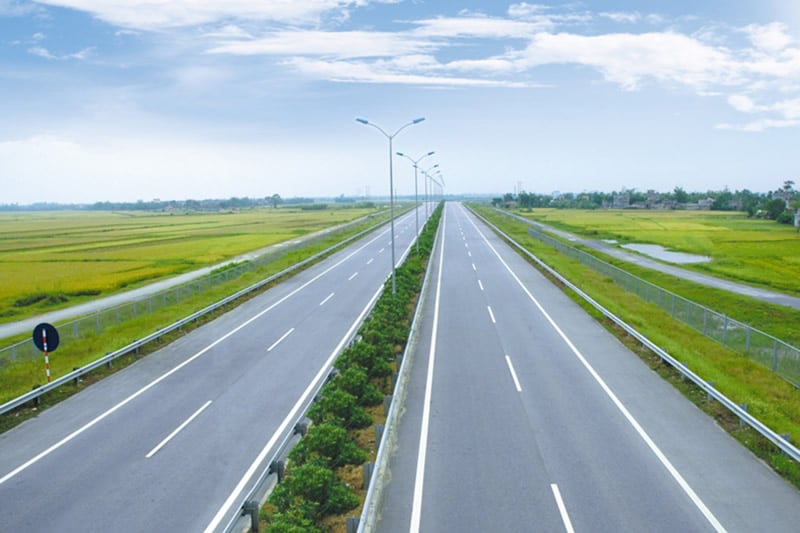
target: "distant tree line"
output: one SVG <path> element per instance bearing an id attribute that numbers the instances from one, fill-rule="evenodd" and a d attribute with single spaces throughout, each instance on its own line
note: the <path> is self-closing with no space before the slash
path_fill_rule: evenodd
<path id="1" fill-rule="evenodd" d="M 725 189 L 720 191 L 688 192 L 680 187 L 675 187 L 672 192 L 661 193 L 653 191 L 642 192 L 635 189 L 624 189 L 618 192 L 597 192 L 539 194 L 522 191 L 517 194 L 508 193 L 492 199 L 492 205 L 506 207 L 518 207 L 526 209 L 538 208 L 587 209 L 613 208 L 634 209 L 702 209 L 721 211 L 740 211 L 748 213 L 748 216 L 775 220 L 780 223 L 793 224 L 796 212 L 800 207 L 800 193 L 794 189 L 794 181 L 786 180 L 781 188 L 763 193 L 756 193 L 747 189 L 732 191 Z"/>
<path id="2" fill-rule="evenodd" d="M 40 202 L 27 205 L 11 204 L 0 204 L 0 211 L 27 211 L 31 210 L 44 211 L 68 210 L 115 211 L 212 211 L 257 208 L 266 206 L 277 208 L 281 205 L 311 209 L 325 209 L 328 205 L 314 198 L 302 197 L 282 198 L 278 193 L 261 198 L 233 197 L 227 199 L 181 200 L 164 200 L 156 199 L 148 201 L 140 200 L 133 202 L 115 202 L 107 201 L 88 204 L 69 204 Z M 340 207 L 369 208 L 376 207 L 373 202 L 350 199 L 340 196 L 334 200 Z"/>

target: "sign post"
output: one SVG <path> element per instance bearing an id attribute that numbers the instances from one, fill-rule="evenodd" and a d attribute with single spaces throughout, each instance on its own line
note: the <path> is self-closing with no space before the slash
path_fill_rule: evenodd
<path id="1" fill-rule="evenodd" d="M 48 323 L 41 323 L 34 328 L 33 333 L 33 341 L 37 348 L 44 353 L 45 366 L 47 382 L 51 383 L 51 378 L 49 362 L 49 353 L 55 351 L 59 344 L 60 340 L 58 332 L 55 327 Z"/>

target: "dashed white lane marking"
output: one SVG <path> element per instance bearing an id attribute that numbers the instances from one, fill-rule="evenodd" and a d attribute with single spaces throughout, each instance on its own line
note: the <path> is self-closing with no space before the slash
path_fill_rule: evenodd
<path id="1" fill-rule="evenodd" d="M 295 329 L 296 328 L 291 328 L 285 333 L 269 347 L 268 346 L 267 352 L 270 352 L 289 336 Z"/>
<path id="2" fill-rule="evenodd" d="M 181 431 L 198 416 L 213 402 L 209 400 L 171 433 L 150 451 L 145 457 L 148 459 L 154 455 L 161 449 Z"/>
<path id="3" fill-rule="evenodd" d="M 510 372 L 517 392 L 521 392 L 521 386 L 514 368 L 510 357 L 506 354 L 505 358 Z"/>

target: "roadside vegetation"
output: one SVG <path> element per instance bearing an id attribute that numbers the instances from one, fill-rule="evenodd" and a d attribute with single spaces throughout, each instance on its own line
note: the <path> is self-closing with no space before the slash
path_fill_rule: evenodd
<path id="1" fill-rule="evenodd" d="M 786 435 L 796 443 L 800 438 L 800 393 L 791 385 L 770 371 L 673 319 L 668 313 L 617 286 L 612 280 L 572 259 L 559 254 L 556 250 L 527 234 L 528 225 L 514 220 L 485 206 L 472 205 L 474 209 L 531 252 L 613 313 L 635 328 L 707 381 L 711 381 L 717 389 L 738 404 L 747 404 L 749 412 L 778 433 Z M 800 487 L 800 467 L 753 430 L 740 426 L 736 418 L 715 402 L 708 401 L 705 394 L 689 382 L 684 382 L 677 371 L 667 365 L 566 288 L 565 293 L 599 320 L 655 370 L 671 382 L 685 395 L 701 408 L 715 418 L 723 427 L 793 484 Z M 739 305 L 751 305 L 752 301 L 742 297 Z M 628 264 L 618 264 L 622 268 L 631 271 Z M 696 286 L 695 291 L 699 294 L 706 290 Z M 736 298 L 731 296 L 729 302 L 733 305 Z M 797 324 L 796 320 L 785 325 Z M 668 284 L 664 287 L 673 290 Z"/>
<path id="2" fill-rule="evenodd" d="M 306 435 L 290 453 L 284 480 L 275 488 L 261 514 L 262 525 L 268 533 L 291 533 L 344 532 L 346 517 L 358 515 L 367 491 L 362 485 L 361 465 L 366 461 L 374 462 L 377 451 L 374 423 L 384 423 L 383 398 L 393 392 L 392 374 L 397 370 L 397 358 L 405 348 L 416 303 L 433 243 L 442 209 L 440 203 L 419 239 L 419 254 L 412 252 L 396 273 L 397 295 L 392 297 L 390 280 L 386 282 L 384 289 L 373 310 L 358 332 L 359 340 L 341 354 L 335 363 L 339 373 L 323 389 L 319 400 L 312 405 L 307 415 L 313 422 Z"/>
<path id="3" fill-rule="evenodd" d="M 319 241 L 290 252 L 256 270 L 249 271 L 240 276 L 196 294 L 191 298 L 149 314 L 142 314 L 137 317 L 106 328 L 99 334 L 89 335 L 77 342 L 62 342 L 57 351 L 50 355 L 50 366 L 53 377 L 57 378 L 98 359 L 104 354 L 115 351 L 183 317 L 188 316 L 230 295 L 305 259 L 379 222 L 382 219 L 370 219 L 345 231 L 332 234 Z M 184 327 L 182 331 L 170 333 L 142 348 L 139 354 L 126 355 L 116 360 L 113 369 L 102 368 L 84 376 L 79 383 L 63 386 L 41 397 L 41 405 L 24 407 L 0 417 L 0 433 L 36 414 L 37 410 L 52 405 L 73 394 L 105 376 L 168 344 L 187 332 L 213 319 L 246 299 L 251 298 L 268 289 L 272 284 L 251 293 L 239 300 Z M 0 405 L 45 383 L 44 363 L 41 357 L 34 360 L 8 362 L 0 361 Z M 29 334 L 6 340 L 10 343 L 30 338 Z"/>
<path id="4" fill-rule="evenodd" d="M 108 295 L 224 261 L 243 254 L 363 217 L 378 212 L 374 207 L 304 210 L 298 207 L 264 208 L 237 211 L 213 212 L 189 211 L 178 212 L 118 211 L 56 211 L 0 212 L 0 323 L 19 320 L 102 296 Z"/>
<path id="5" fill-rule="evenodd" d="M 657 244 L 672 250 L 710 257 L 710 262 L 684 265 L 685 268 L 731 280 L 800 296 L 800 278 L 796 275 L 800 268 L 800 235 L 793 227 L 755 218 L 749 218 L 745 213 L 722 211 L 589 210 L 535 209 L 530 211 L 512 210 L 517 214 L 591 239 L 613 240 L 620 244 L 641 243 Z"/>
<path id="6" fill-rule="evenodd" d="M 645 211 L 591 211 L 539 209 L 530 212 L 515 209 L 511 212 L 590 239 L 608 239 L 623 243 L 653 243 L 674 250 L 712 257 L 711 263 L 681 266 L 715 276 L 793 295 L 800 296 L 800 279 L 796 274 L 800 269 L 800 237 L 789 227 L 749 218 L 745 214 L 727 212 Z M 565 242 L 645 280 L 776 337 L 795 346 L 800 346 L 800 310 L 757 300 L 723 290 L 708 287 L 626 262 L 572 242 Z"/>

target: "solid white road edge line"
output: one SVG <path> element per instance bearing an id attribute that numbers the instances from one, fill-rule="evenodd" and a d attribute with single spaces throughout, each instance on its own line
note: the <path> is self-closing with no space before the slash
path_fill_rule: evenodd
<path id="1" fill-rule="evenodd" d="M 419 446 L 410 525 L 409 533 L 418 533 L 420 528 L 422 500 L 429 425 L 433 375 L 434 371 L 438 328 L 440 299 L 444 256 L 445 238 L 442 238 L 439 262 L 431 339 L 421 426 Z M 443 211 L 442 222 L 442 236 L 446 235 L 446 211 Z"/>
<path id="2" fill-rule="evenodd" d="M 190 423 L 206 409 L 212 402 L 210 399 L 185 421 L 179 426 L 156 446 L 145 456 L 148 459 L 152 457 Z"/>
<path id="3" fill-rule="evenodd" d="M 557 484 L 551 484 L 551 489 L 557 505 L 564 525 L 567 533 L 575 533 L 572 525 L 565 505 L 562 498 Z"/>
<path id="4" fill-rule="evenodd" d="M 342 264 L 350 259 L 366 247 L 382 237 L 387 229 L 345 257 L 310 280 L 295 289 L 277 301 L 216 340 L 171 370 L 165 373 L 90 421 L 7 474 L 0 479 L 0 486 L 4 483 L 92 427 L 153 387 L 195 360 L 222 342 L 296 294 Z"/>
<path id="5" fill-rule="evenodd" d="M 296 329 L 294 328 L 295 327 L 291 328 L 278 339 L 270 346 L 268 347 L 267 352 L 270 352 L 276 347 L 292 333 Z"/>
<path id="6" fill-rule="evenodd" d="M 474 222 L 470 219 L 472 224 L 492 251 L 545 318 L 595 380 L 658 459 L 715 530 L 721 533 L 727 531 L 673 465 L 629 411 L 566 335 L 552 318 L 525 286 Z"/>
<path id="7" fill-rule="evenodd" d="M 233 504 L 266 456 L 271 450 L 288 426 L 294 419 L 320 380 L 324 378 L 330 366 L 340 351 L 350 338 L 381 293 L 384 285 L 380 285 L 367 304 L 331 353 L 285 418 L 244 474 L 204 531 L 208 533 L 214 532 Z"/>
<path id="8" fill-rule="evenodd" d="M 514 368 L 511 360 L 509 356 L 505 354 L 505 358 L 510 372 L 517 392 L 521 392 L 521 386 Z"/>

